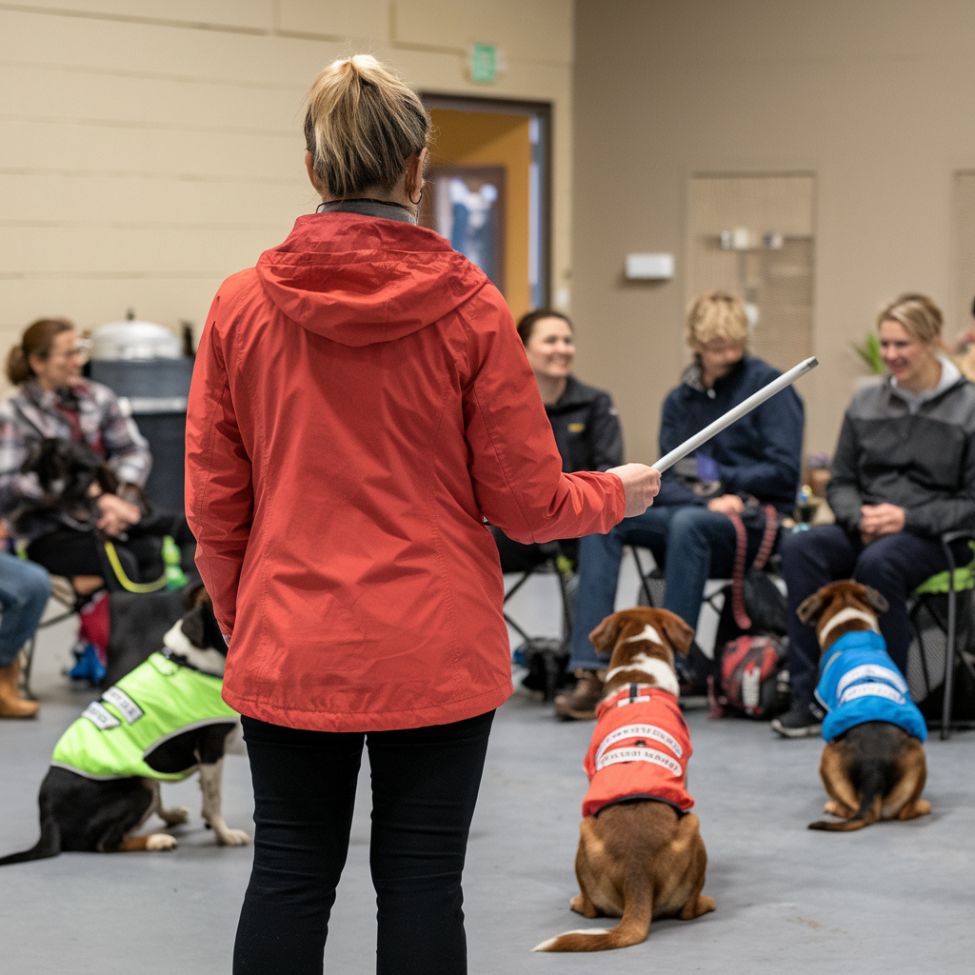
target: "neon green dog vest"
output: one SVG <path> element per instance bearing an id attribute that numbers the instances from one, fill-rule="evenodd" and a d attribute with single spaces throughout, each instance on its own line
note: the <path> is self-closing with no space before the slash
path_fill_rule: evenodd
<path id="1" fill-rule="evenodd" d="M 170 781 L 183 780 L 196 768 L 195 764 L 182 771 L 173 773 L 155 771 L 144 759 L 168 740 L 188 730 L 215 724 L 233 724 L 239 716 L 221 698 L 222 679 L 173 662 L 161 652 L 154 652 L 146 661 L 105 691 L 99 701 L 93 701 L 60 738 L 54 749 L 52 764 L 91 778 L 101 780 L 134 776 Z"/>

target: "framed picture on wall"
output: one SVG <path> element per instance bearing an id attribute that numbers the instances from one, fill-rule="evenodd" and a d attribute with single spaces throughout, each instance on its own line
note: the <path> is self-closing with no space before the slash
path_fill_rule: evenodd
<path id="1" fill-rule="evenodd" d="M 421 213 L 421 222 L 449 240 L 454 249 L 462 253 L 481 268 L 500 291 L 504 292 L 504 246 L 505 170 L 500 166 L 442 166 L 431 168 L 427 175 L 428 188 Z"/>

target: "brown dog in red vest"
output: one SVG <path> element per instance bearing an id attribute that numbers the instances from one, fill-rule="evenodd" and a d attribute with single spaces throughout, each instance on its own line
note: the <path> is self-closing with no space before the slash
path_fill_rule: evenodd
<path id="1" fill-rule="evenodd" d="M 691 754 L 689 735 L 678 705 L 679 692 L 673 654 L 688 654 L 694 631 L 676 615 L 663 609 L 639 608 L 612 613 L 589 636 L 599 653 L 612 652 L 603 696 L 597 709 L 597 723 L 584 764 L 591 784 L 584 800 L 575 870 L 581 892 L 570 900 L 571 909 L 590 919 L 601 915 L 622 918 L 614 929 L 570 931 L 537 945 L 534 951 L 593 951 L 635 945 L 647 939 L 653 918 L 674 917 L 689 920 L 715 909 L 714 899 L 703 895 L 707 858 L 697 816 L 688 812 L 694 802 L 686 791 L 686 767 Z"/>

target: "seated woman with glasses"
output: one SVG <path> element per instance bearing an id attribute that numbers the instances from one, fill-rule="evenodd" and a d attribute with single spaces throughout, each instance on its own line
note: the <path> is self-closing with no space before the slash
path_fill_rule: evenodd
<path id="1" fill-rule="evenodd" d="M 17 535 L 27 543 L 27 556 L 56 575 L 100 577 L 114 587 L 105 566 L 102 538 L 117 540 L 116 550 L 126 575 L 132 580 L 160 573 L 158 529 L 149 537 L 141 494 L 152 464 L 148 444 L 112 390 L 81 376 L 89 349 L 70 320 L 53 318 L 34 321 L 7 355 L 7 378 L 18 389 L 0 405 L 0 515 L 10 517 Z M 93 481 L 81 500 L 67 501 L 71 488 L 71 468 L 87 460 L 105 465 L 110 491 Z M 40 457 L 46 457 L 47 473 L 40 479 L 36 466 Z"/>

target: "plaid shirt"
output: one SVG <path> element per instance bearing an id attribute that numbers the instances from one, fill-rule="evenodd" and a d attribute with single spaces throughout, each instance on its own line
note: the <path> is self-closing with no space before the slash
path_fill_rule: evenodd
<path id="1" fill-rule="evenodd" d="M 148 444 L 128 412 L 126 400 L 120 401 L 108 387 L 88 380 L 78 380 L 69 390 L 47 391 L 31 379 L 0 404 L 0 515 L 10 515 L 24 502 L 43 500 L 44 494 L 34 474 L 20 471 L 31 445 L 45 438 L 61 438 L 82 443 L 105 461 L 121 482 L 144 486 L 152 465 Z M 52 509 L 47 531 L 53 530 L 60 524 L 74 524 Z M 32 530 L 30 540 L 45 532 Z"/>

